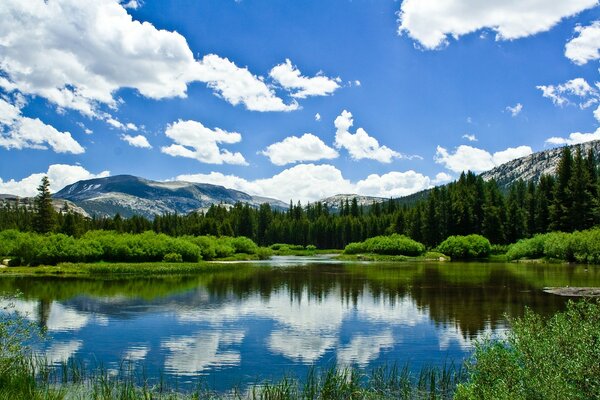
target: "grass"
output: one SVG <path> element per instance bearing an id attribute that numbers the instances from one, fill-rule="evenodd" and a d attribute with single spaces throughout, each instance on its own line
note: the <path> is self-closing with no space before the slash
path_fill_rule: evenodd
<path id="1" fill-rule="evenodd" d="M 226 264 L 221 264 L 208 262 L 192 263 L 166 263 L 162 262 L 146 263 L 104 263 L 61 263 L 55 266 L 17 267 L 4 268 L 0 269 L 0 276 L 21 276 L 25 275 L 46 276 L 84 277 L 89 276 L 124 275 L 130 276 L 135 275 L 145 276 L 150 275 L 188 275 L 218 271 L 233 267 Z"/>
<path id="2" fill-rule="evenodd" d="M 390 262 L 394 262 L 439 261 L 450 261 L 449 257 L 441 253 L 433 251 L 429 251 L 422 255 L 413 257 L 401 255 L 385 255 L 372 253 L 358 254 L 341 254 L 335 257 L 336 259 L 344 261 L 367 261 Z"/>
<path id="3" fill-rule="evenodd" d="M 0 398 L 13 400 L 30 399 L 113 399 L 126 400 L 169 399 L 249 399 L 253 400 L 294 399 L 451 399 L 457 387 L 465 378 L 464 369 L 453 364 L 426 368 L 417 373 L 412 372 L 408 366 L 402 368 L 384 366 L 366 372 L 351 368 L 332 367 L 323 369 L 311 368 L 303 379 L 287 376 L 275 381 L 262 381 L 245 388 L 235 387 L 224 393 L 217 392 L 201 382 L 187 390 L 183 390 L 173 382 L 159 376 L 155 381 L 148 380 L 142 371 L 126 361 L 122 363 L 117 371 L 108 371 L 101 367 L 89 372 L 78 361 L 69 361 L 57 367 L 49 367 L 40 359 L 22 357 L 15 365 L 18 369 L 0 375 Z"/>

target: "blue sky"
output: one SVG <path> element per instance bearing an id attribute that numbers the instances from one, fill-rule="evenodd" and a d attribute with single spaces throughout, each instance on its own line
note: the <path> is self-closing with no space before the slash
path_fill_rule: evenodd
<path id="1" fill-rule="evenodd" d="M 548 1 L 532 0 L 475 2 L 471 0 L 360 0 L 304 1 L 278 0 L 128 1 L 108 0 L 5 0 L 0 7 L 0 193 L 31 195 L 43 174 L 49 174 L 55 191 L 79 179 L 126 173 L 156 180 L 181 179 L 219 184 L 260 195 L 308 202 L 344 191 L 388 197 L 405 195 L 457 177 L 461 170 L 483 171 L 508 160 L 547 148 L 600 138 L 599 76 L 600 14 L 597 0 Z"/>

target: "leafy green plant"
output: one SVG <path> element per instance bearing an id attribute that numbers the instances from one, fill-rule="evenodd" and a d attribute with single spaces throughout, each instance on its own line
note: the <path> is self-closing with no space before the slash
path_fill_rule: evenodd
<path id="1" fill-rule="evenodd" d="M 468 382 L 459 385 L 455 398 L 459 400 L 474 399 L 600 399 L 600 393 L 600 327 L 600 302 L 582 301 L 577 303 L 569 302 L 566 310 L 546 319 L 528 310 L 523 317 L 511 321 L 511 328 L 505 341 L 485 340 L 478 345 L 468 365 Z"/>
<path id="2" fill-rule="evenodd" d="M 489 256 L 491 251 L 491 245 L 488 239 L 480 235 L 472 234 L 473 235 L 461 236 L 450 236 L 437 247 L 437 251 L 449 256 L 454 259 L 467 259 L 484 258 Z"/>
<path id="3" fill-rule="evenodd" d="M 363 242 L 350 243 L 345 247 L 344 254 L 350 254 L 371 253 L 385 255 L 394 255 L 417 256 L 423 254 L 426 249 L 424 245 L 409 238 L 403 235 L 394 234 L 389 236 L 378 236 L 368 239 Z"/>

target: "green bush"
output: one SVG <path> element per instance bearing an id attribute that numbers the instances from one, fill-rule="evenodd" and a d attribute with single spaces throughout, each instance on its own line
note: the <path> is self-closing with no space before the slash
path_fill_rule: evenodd
<path id="1" fill-rule="evenodd" d="M 163 258 L 163 262 L 171 262 L 178 263 L 183 262 L 183 258 L 182 258 L 181 254 L 175 253 L 167 253 L 169 254 L 165 254 Z"/>
<path id="2" fill-rule="evenodd" d="M 423 254 L 426 249 L 424 245 L 409 238 L 403 235 L 394 234 L 389 236 L 377 236 L 358 243 L 351 243 L 346 246 L 344 252 L 346 254 L 350 254 L 371 253 L 385 255 L 396 255 L 417 256 Z"/>
<path id="3" fill-rule="evenodd" d="M 252 240 L 243 236 L 232 238 L 231 243 L 235 253 L 256 254 L 258 247 Z"/>
<path id="4" fill-rule="evenodd" d="M 316 251 L 317 249 L 318 248 L 314 245 L 307 245 L 306 248 L 307 251 Z"/>
<path id="5" fill-rule="evenodd" d="M 473 235 L 461 236 L 450 236 L 437 247 L 437 251 L 449 256 L 454 259 L 466 259 L 483 258 L 488 257 L 491 251 L 491 245 L 488 239 L 480 235 L 472 234 Z"/>
<path id="6" fill-rule="evenodd" d="M 528 239 L 522 239 L 515 243 L 509 246 L 509 248 L 506 254 L 508 259 L 512 260 L 524 258 L 528 258 L 532 259 L 544 257 L 544 248 L 545 244 L 548 234 L 543 235 L 537 235 L 532 238 Z"/>
<path id="7" fill-rule="evenodd" d="M 596 264 L 600 263 L 600 228 L 570 233 L 554 232 L 535 236 L 529 239 L 524 239 L 510 246 L 507 256 L 510 260 L 525 258 L 532 259 L 546 257 L 546 258 L 563 260 L 573 262 L 588 263 L 592 263 Z"/>
<path id="8" fill-rule="evenodd" d="M 273 254 L 273 252 L 270 248 L 266 247 L 259 247 L 256 253 L 258 257 L 259 260 L 266 260 L 270 258 Z"/>
<path id="9" fill-rule="evenodd" d="M 511 329 L 505 342 L 485 341 L 477 346 L 471 360 L 468 364 L 468 382 L 459 385 L 455 396 L 456 400 L 490 399 L 600 399 L 600 302 L 589 302 L 583 301 L 578 303 L 569 302 L 566 311 L 555 314 L 552 318 L 545 320 L 528 310 L 523 318 L 511 321 Z"/>

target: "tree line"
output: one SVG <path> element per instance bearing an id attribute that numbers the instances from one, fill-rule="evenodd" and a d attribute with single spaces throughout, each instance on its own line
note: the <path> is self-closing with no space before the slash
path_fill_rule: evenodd
<path id="1" fill-rule="evenodd" d="M 427 196 L 411 204 L 402 204 L 392 199 L 366 207 L 358 204 L 356 200 L 342 201 L 335 210 L 320 202 L 303 205 L 290 203 L 289 209 L 282 212 L 264 204 L 257 208 L 239 203 L 233 206 L 214 205 L 204 212 L 196 212 L 186 215 L 169 214 L 157 216 L 152 220 L 139 216 L 124 219 L 120 216 L 87 218 L 66 208 L 59 212 L 53 211 L 46 181 L 40 186 L 34 209 L 7 205 L 0 209 L 0 229 L 17 229 L 22 231 L 55 232 L 78 237 L 91 230 L 112 230 L 124 233 L 140 233 L 150 230 L 172 236 L 192 235 L 245 236 L 262 246 L 280 243 L 303 245 L 314 245 L 320 248 L 344 248 L 348 243 L 359 242 L 378 235 L 403 234 L 430 247 L 436 246 L 449 236 L 458 235 L 481 234 L 495 244 L 506 244 L 541 233 L 556 231 L 570 232 L 587 229 L 600 223 L 599 179 L 597 160 L 592 150 L 584 155 L 579 149 L 574 154 L 566 146 L 562 152 L 555 176 L 545 175 L 535 182 L 518 181 L 504 190 L 493 180 L 486 181 L 471 172 L 461 174 L 458 180 L 449 184 L 431 189 Z"/>

